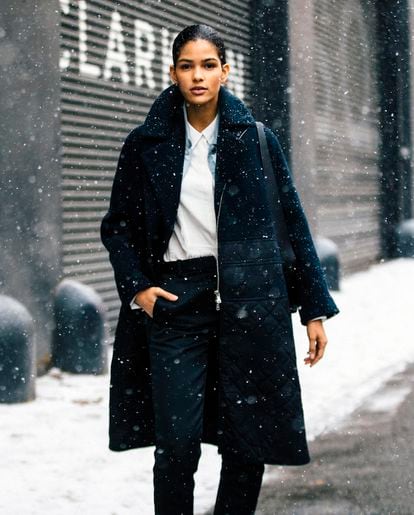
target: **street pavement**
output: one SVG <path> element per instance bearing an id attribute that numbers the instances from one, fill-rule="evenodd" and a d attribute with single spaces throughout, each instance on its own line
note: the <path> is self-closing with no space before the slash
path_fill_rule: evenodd
<path id="1" fill-rule="evenodd" d="M 263 483 L 256 515 L 361 515 L 392 514 L 405 515 L 414 514 L 414 440 L 413 436 L 414 414 L 414 364 L 396 375 L 339 426 L 336 430 L 322 434 L 309 444 L 312 461 L 308 465 L 297 467 L 285 467 L 271 466 L 269 479 Z M 351 359 L 347 366 L 352 366 Z"/>

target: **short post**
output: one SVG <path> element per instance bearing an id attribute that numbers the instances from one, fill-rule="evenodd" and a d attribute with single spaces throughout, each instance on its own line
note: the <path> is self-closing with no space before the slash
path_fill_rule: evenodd
<path id="1" fill-rule="evenodd" d="M 91 287 L 71 279 L 64 279 L 56 288 L 54 294 L 54 306 L 55 326 L 52 345 L 52 361 L 54 365 L 64 371 L 73 373 L 96 374 L 103 374 L 107 372 L 107 351 L 105 337 L 105 312 L 103 303 L 100 297 Z"/>
<path id="2" fill-rule="evenodd" d="M 315 239 L 315 245 L 325 276 L 329 290 L 339 291 L 339 284 L 340 266 L 338 254 L 338 247 L 333 241 L 327 238 L 319 237 Z"/>
<path id="3" fill-rule="evenodd" d="M 397 257 L 414 257 L 414 219 L 408 219 L 399 223 L 396 229 L 397 241 Z"/>
<path id="4" fill-rule="evenodd" d="M 36 351 L 34 335 L 34 326 L 32 318 L 25 306 L 13 298 L 5 295 L 0 295 L 0 403 L 16 403 L 29 401 L 35 399 L 36 361 Z"/>

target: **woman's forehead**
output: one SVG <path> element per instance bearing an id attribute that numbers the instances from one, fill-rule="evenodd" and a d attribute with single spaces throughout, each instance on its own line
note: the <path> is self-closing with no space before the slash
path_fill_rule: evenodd
<path id="1" fill-rule="evenodd" d="M 201 39 L 197 39 L 188 42 L 181 48 L 179 58 L 176 62 L 183 60 L 194 60 L 195 57 L 198 57 L 198 59 L 205 60 L 211 59 L 218 60 L 218 53 L 217 49 L 214 44 L 209 41 Z"/>

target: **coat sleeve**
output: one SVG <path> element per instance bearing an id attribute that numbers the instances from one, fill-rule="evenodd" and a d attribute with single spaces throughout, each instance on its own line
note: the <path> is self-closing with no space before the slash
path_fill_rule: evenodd
<path id="1" fill-rule="evenodd" d="M 265 131 L 278 186 L 280 196 L 287 227 L 293 250 L 296 256 L 301 284 L 300 295 L 301 306 L 299 312 L 301 322 L 304 326 L 309 321 L 320 316 L 325 316 L 329 318 L 337 314 L 339 310 L 331 296 L 328 288 L 319 258 L 316 251 L 308 223 L 297 191 L 293 182 L 287 162 L 277 136 L 266 126 Z"/>
<path id="2" fill-rule="evenodd" d="M 142 261 L 144 240 L 143 200 L 140 192 L 134 194 L 134 200 L 138 199 L 138 209 L 134 209 L 134 220 L 131 215 L 130 198 L 132 190 L 139 182 L 136 174 L 140 173 L 137 157 L 137 140 L 134 134 L 135 128 L 127 136 L 121 150 L 112 187 L 109 209 L 102 220 L 100 229 L 101 239 L 109 254 L 109 258 L 113 268 L 119 296 L 122 303 L 130 308 L 130 301 L 138 291 L 156 285 L 143 272 Z"/>

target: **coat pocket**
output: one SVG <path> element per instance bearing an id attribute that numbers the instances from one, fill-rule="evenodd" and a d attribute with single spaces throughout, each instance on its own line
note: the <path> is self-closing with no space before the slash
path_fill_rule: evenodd
<path id="1" fill-rule="evenodd" d="M 247 300 L 258 299 L 267 299 L 287 297 L 287 289 L 283 271 L 282 263 L 278 260 L 269 260 L 256 263 L 246 262 L 235 263 L 222 265 L 222 272 L 223 276 L 222 287 L 223 297 L 228 300 L 237 299 L 243 299 Z"/>
<path id="2" fill-rule="evenodd" d="M 164 298 L 158 295 L 155 301 L 153 306 L 152 319 L 154 319 L 158 318 L 159 305 L 161 300 Z"/>

